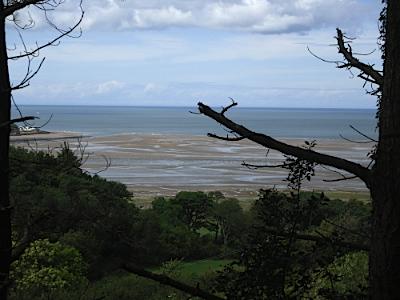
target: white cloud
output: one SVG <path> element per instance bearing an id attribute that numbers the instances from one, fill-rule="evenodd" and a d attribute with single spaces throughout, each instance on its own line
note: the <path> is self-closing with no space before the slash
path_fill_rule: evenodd
<path id="1" fill-rule="evenodd" d="M 172 26 L 186 25 L 191 23 L 192 17 L 192 12 L 188 11 L 186 12 L 176 8 L 173 6 L 167 6 L 169 7 L 158 9 L 152 9 L 134 10 L 133 23 L 131 23 L 131 27 L 146 28 Z M 129 23 L 125 25 L 129 28 Z"/>
<path id="2" fill-rule="evenodd" d="M 34 104 L 53 104 L 90 105 L 194 105 L 198 101 L 203 101 L 210 105 L 219 106 L 226 104 L 230 101 L 227 97 L 232 97 L 239 102 L 240 106 L 269 107 L 375 107 L 375 99 L 362 93 L 359 88 L 330 87 L 327 83 L 325 86 L 305 88 L 288 86 L 292 83 L 282 83 L 287 86 L 268 87 L 255 85 L 225 84 L 219 84 L 203 82 L 181 83 L 173 83 L 159 86 L 152 83 L 141 85 L 129 83 L 124 84 L 121 88 L 113 89 L 115 83 L 87 83 L 77 82 L 69 84 L 34 85 L 29 89 L 18 91 L 17 101 L 21 104 L 30 104 L 34 98 Z M 112 88 L 104 90 L 103 94 L 98 94 L 96 88 L 101 86 Z M 110 92 L 112 92 L 112 102 L 110 102 Z"/>
<path id="3" fill-rule="evenodd" d="M 113 91 L 118 90 L 124 87 L 126 85 L 122 82 L 120 82 L 115 80 L 111 80 L 111 81 L 104 82 L 97 85 L 97 87 L 95 91 L 96 94 L 104 94 L 109 93 Z"/>
<path id="4" fill-rule="evenodd" d="M 106 95 L 112 92 L 115 93 L 120 93 L 126 85 L 126 83 L 115 80 L 110 80 L 110 81 L 95 83 L 96 82 L 90 83 L 80 81 L 68 84 L 64 83 L 38 84 L 33 85 L 29 88 L 18 91 L 18 95 L 24 96 L 30 98 L 34 97 L 36 99 L 50 99 L 54 100 L 57 98 L 74 98 L 78 99 L 96 96 Z"/>
<path id="5" fill-rule="evenodd" d="M 148 93 L 153 91 L 158 88 L 157 87 L 154 83 L 149 83 L 145 85 L 144 89 L 143 89 L 145 93 Z"/>
<path id="6" fill-rule="evenodd" d="M 360 0 L 221 0 L 217 1 L 205 0 L 92 0 L 84 2 L 85 18 L 83 24 L 84 29 L 100 29 L 117 30 L 146 29 L 189 26 L 219 28 L 230 30 L 238 30 L 268 34 L 272 33 L 303 32 L 328 26 L 339 26 L 357 30 L 362 22 L 377 18 L 379 10 L 379 5 L 370 3 Z M 63 24 L 70 24 L 77 18 L 77 0 L 68 0 L 55 11 L 56 21 Z M 32 15 L 37 19 L 38 11 L 30 7 Z"/>

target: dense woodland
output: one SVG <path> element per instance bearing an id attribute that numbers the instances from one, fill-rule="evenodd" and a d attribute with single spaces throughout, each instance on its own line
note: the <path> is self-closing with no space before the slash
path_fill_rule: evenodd
<path id="1" fill-rule="evenodd" d="M 368 260 L 367 256 L 371 209 L 370 204 L 357 201 L 330 200 L 321 193 L 301 192 L 301 182 L 310 176 L 310 172 L 299 172 L 299 168 L 291 168 L 288 175 L 289 192 L 285 193 L 270 189 L 260 191 L 258 199 L 248 208 L 244 209 L 237 199 L 224 197 L 221 192 L 180 192 L 173 198 L 156 197 L 149 209 L 139 209 L 135 204 L 135 198 L 123 184 L 109 181 L 83 171 L 79 157 L 65 144 L 61 151 L 36 151 L 11 147 L 11 175 L 10 194 L 14 210 L 12 223 L 14 248 L 10 287 L 12 299 L 166 299 L 187 299 L 188 295 L 173 288 L 128 272 L 123 266 L 128 263 L 151 272 L 164 275 L 202 290 L 210 291 L 221 298 L 241 299 L 290 298 L 308 297 L 315 299 L 329 299 L 358 295 L 365 296 L 367 292 Z"/>

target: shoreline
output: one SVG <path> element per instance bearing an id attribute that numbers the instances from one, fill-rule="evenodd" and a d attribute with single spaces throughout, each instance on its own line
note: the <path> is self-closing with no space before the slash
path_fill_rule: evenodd
<path id="1" fill-rule="evenodd" d="M 10 142 L 13 143 L 20 143 L 34 141 L 45 141 L 64 140 L 75 139 L 90 138 L 90 136 L 85 135 L 75 132 L 49 132 L 45 131 L 43 132 L 26 134 L 16 135 L 10 135 Z"/>

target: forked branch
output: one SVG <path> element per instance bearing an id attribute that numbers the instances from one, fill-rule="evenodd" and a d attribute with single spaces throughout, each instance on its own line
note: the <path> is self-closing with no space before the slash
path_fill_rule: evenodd
<path id="1" fill-rule="evenodd" d="M 364 63 L 354 56 L 352 49 L 349 44 L 347 47 L 345 42 L 343 32 L 337 28 L 337 43 L 339 52 L 343 55 L 347 63 L 340 67 L 349 68 L 353 67 L 357 69 L 361 72 L 359 77 L 367 81 L 378 85 L 381 87 L 383 84 L 383 75 L 382 75 L 370 65 Z"/>
<path id="2" fill-rule="evenodd" d="M 295 146 L 290 145 L 277 140 L 267 135 L 251 131 L 245 127 L 236 123 L 228 118 L 223 114 L 214 110 L 208 106 L 200 102 L 198 104 L 199 112 L 213 119 L 233 132 L 234 132 L 240 136 L 248 139 L 267 148 L 273 149 L 287 155 L 292 156 L 312 162 L 333 167 L 338 169 L 343 170 L 355 175 L 365 182 L 366 185 L 369 186 L 370 176 L 371 171 L 367 168 L 357 163 L 336 157 Z"/>
<path id="3" fill-rule="evenodd" d="M 8 57 L 8 59 L 14 60 L 17 59 L 25 57 L 33 56 L 37 56 L 41 50 L 50 46 L 56 46 L 61 39 L 66 36 L 70 36 L 70 35 L 81 23 L 83 19 L 84 15 L 84 11 L 82 9 L 80 17 L 76 23 L 71 27 L 66 30 L 59 30 L 60 34 L 56 37 L 50 41 L 44 44 L 40 45 L 39 45 L 34 49 L 28 51 L 26 50 L 22 53 L 18 55 Z"/>

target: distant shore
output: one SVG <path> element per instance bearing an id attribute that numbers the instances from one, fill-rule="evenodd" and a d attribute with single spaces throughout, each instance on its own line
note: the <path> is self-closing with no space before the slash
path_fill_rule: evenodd
<path id="1" fill-rule="evenodd" d="M 86 152 L 89 156 L 88 160 L 84 163 L 83 168 L 92 174 L 101 171 L 99 175 L 109 179 L 122 182 L 138 197 L 167 196 L 173 195 L 179 190 L 220 190 L 229 196 L 246 197 L 255 197 L 260 188 L 276 187 L 280 189 L 286 189 L 287 184 L 284 180 L 287 175 L 287 170 L 266 168 L 255 170 L 249 169 L 241 165 L 243 161 L 254 164 L 277 164 L 284 159 L 282 155 L 274 151 L 267 153 L 266 149 L 249 141 L 242 141 L 233 143 L 214 139 L 204 136 L 199 136 L 164 134 L 126 134 L 97 137 L 86 137 L 78 133 L 62 132 L 44 134 L 12 137 L 11 142 L 22 146 L 24 142 L 35 142 L 38 149 L 46 149 L 50 147 L 60 147 L 60 141 L 69 141 L 72 150 L 79 143 L 84 143 Z M 352 160 L 364 165 L 368 164 L 367 154 L 370 149 L 368 145 L 352 143 L 344 140 L 336 140 L 326 139 L 317 141 L 316 151 Z M 323 181 L 327 179 L 334 179 L 338 177 L 336 173 L 317 166 L 315 176 L 312 181 L 304 183 L 304 188 L 308 190 L 338 191 L 364 193 L 368 192 L 364 183 L 357 179 L 332 183 Z M 285 139 L 284 141 L 293 145 L 303 145 L 303 139 Z M 110 163 L 107 169 L 102 171 L 106 166 Z"/>
<path id="2" fill-rule="evenodd" d="M 79 133 L 73 132 L 53 132 L 41 131 L 43 132 L 25 134 L 17 135 L 11 135 L 10 138 L 10 142 L 13 143 L 20 143 L 38 141 L 49 141 L 62 140 L 62 141 L 66 140 L 75 139 L 88 138 L 88 136 L 85 136 Z"/>

